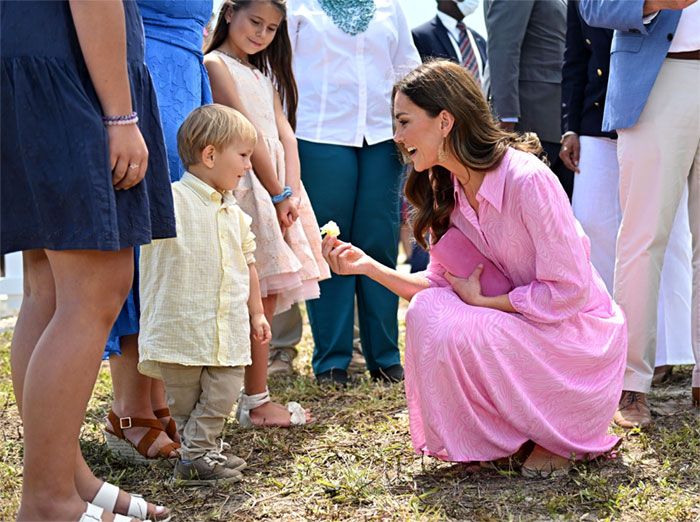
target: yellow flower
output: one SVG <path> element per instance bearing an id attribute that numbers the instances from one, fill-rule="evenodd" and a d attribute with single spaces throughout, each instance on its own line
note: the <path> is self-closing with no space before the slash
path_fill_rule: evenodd
<path id="1" fill-rule="evenodd" d="M 319 229 L 322 235 L 327 235 L 331 237 L 338 237 L 340 233 L 340 230 L 337 224 L 333 221 L 329 221 Z"/>

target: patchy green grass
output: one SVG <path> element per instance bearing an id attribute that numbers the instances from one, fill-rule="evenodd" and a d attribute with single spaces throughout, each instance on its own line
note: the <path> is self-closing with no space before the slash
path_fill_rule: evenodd
<path id="1" fill-rule="evenodd" d="M 415 455 L 411 450 L 403 385 L 384 386 L 372 384 L 365 376 L 357 376 L 354 385 L 345 390 L 329 390 L 316 387 L 310 372 L 311 339 L 307 327 L 296 364 L 298 377 L 272 380 L 270 387 L 276 400 L 296 400 L 311 408 L 318 422 L 303 429 L 242 430 L 232 421 L 226 427 L 226 438 L 249 463 L 245 482 L 227 487 L 195 489 L 178 489 L 168 482 L 171 472 L 165 464 L 143 468 L 126 466 L 107 451 L 101 431 L 102 419 L 108 410 L 111 391 L 108 368 L 101 370 L 82 435 L 82 445 L 88 461 L 97 474 L 131 491 L 174 508 L 177 521 L 282 520 L 430 520 L 518 521 L 563 520 L 685 521 L 700 520 L 700 414 L 689 407 L 690 371 L 686 367 L 675 373 L 672 381 L 656 389 L 652 396 L 657 427 L 650 432 L 628 434 L 615 459 L 576 467 L 566 478 L 528 481 L 514 473 L 490 471 L 471 472 L 468 468 Z M 11 330 L 0 336 L 0 520 L 13 520 L 19 501 L 21 478 L 21 430 L 10 383 L 9 350 Z"/>

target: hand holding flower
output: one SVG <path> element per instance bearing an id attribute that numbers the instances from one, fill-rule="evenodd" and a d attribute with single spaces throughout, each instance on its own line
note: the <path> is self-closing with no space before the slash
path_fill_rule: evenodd
<path id="1" fill-rule="evenodd" d="M 327 234 L 322 243 L 322 249 L 323 255 L 333 272 L 339 275 L 366 275 L 372 264 L 372 259 L 356 246 L 339 240 L 334 236 Z"/>

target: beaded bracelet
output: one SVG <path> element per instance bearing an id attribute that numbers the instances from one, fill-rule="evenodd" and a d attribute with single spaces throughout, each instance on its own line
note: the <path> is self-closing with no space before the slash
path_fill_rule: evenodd
<path id="1" fill-rule="evenodd" d="M 271 196 L 271 197 L 273 204 L 275 204 L 279 203 L 288 198 L 292 196 L 293 194 L 291 187 L 287 186 L 286 185 L 281 193 L 275 196 Z"/>
<path id="2" fill-rule="evenodd" d="M 103 116 L 102 121 L 105 126 L 130 125 L 138 123 L 139 119 L 137 114 L 135 111 L 127 115 L 109 116 Z"/>

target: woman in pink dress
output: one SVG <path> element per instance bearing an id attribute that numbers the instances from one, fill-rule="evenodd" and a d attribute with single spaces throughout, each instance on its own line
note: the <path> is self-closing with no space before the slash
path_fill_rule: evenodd
<path id="1" fill-rule="evenodd" d="M 527 476 L 548 475 L 567 468 L 572 459 L 585 459 L 610 451 L 619 441 L 607 431 L 621 393 L 627 341 L 624 317 L 590 263 L 588 240 L 573 216 L 566 194 L 549 168 L 534 155 L 542 151 L 535 135 L 519 136 L 499 129 L 478 86 L 461 67 L 442 60 L 421 65 L 394 87 L 395 141 L 412 164 L 405 191 L 415 210 L 413 222 L 415 236 L 425 246 L 427 233 L 431 239 L 431 263 L 423 274 L 401 274 L 374 261 L 353 245 L 328 237 L 324 241 L 324 254 L 336 274 L 364 274 L 411 302 L 406 319 L 406 390 L 414 450 L 453 462 L 493 461 L 529 450 L 521 471 Z"/>

